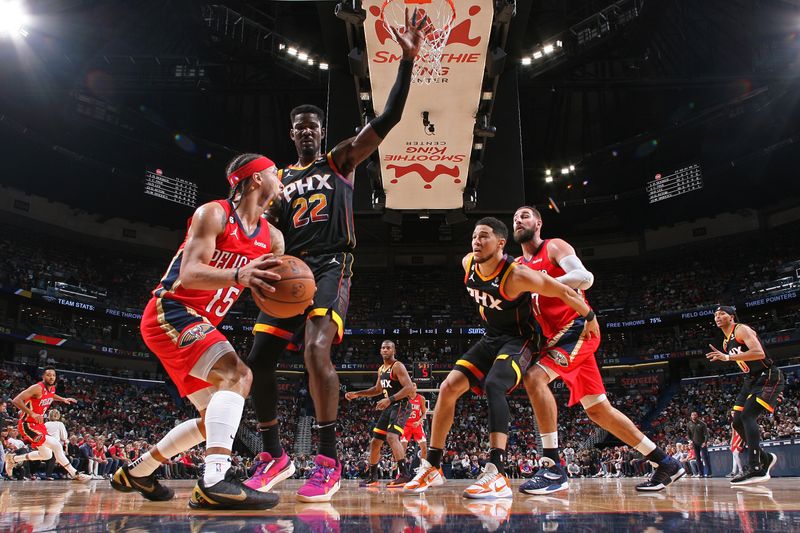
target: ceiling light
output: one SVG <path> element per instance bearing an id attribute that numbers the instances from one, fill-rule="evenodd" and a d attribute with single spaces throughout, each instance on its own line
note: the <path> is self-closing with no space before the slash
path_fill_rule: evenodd
<path id="1" fill-rule="evenodd" d="M 299 52 L 297 56 L 300 60 L 304 61 L 308 59 L 308 54 L 304 52 Z"/>
<path id="2" fill-rule="evenodd" d="M 552 175 L 551 174 L 551 169 L 546 169 L 545 171 L 545 175 L 548 176 Z"/>
<path id="3" fill-rule="evenodd" d="M 544 54 L 549 54 L 553 52 L 554 50 L 554 48 L 552 44 L 548 44 L 543 47 L 543 50 Z"/>
<path id="4" fill-rule="evenodd" d="M 293 47 L 289 47 L 287 51 L 288 54 L 294 56 L 295 56 L 298 54 L 298 50 L 297 49 Z"/>
<path id="5" fill-rule="evenodd" d="M 284 50 L 286 47 L 286 45 L 282 43 L 281 42 L 278 46 L 279 51 L 280 50 Z"/>
<path id="6" fill-rule="evenodd" d="M 13 0 L 11 1 L 0 1 L 0 33 L 4 33 L 11 35 L 18 33 L 26 37 L 27 33 L 23 26 L 28 22 L 28 17 L 21 3 Z"/>
<path id="7" fill-rule="evenodd" d="M 530 65 L 532 61 L 531 57 L 523 57 L 521 61 L 522 65 Z"/>
<path id="8" fill-rule="evenodd" d="M 328 70 L 329 67 L 327 63 L 320 63 L 319 66 L 320 69 L 323 70 Z"/>
<path id="9" fill-rule="evenodd" d="M 310 57 L 307 61 L 308 65 L 314 65 L 315 63 L 316 62 L 312 59 Z"/>
<path id="10" fill-rule="evenodd" d="M 533 53 L 533 59 L 540 59 L 543 55 L 541 51 L 537 51 Z"/>
<path id="11" fill-rule="evenodd" d="M 545 182 L 548 183 L 552 183 L 553 181 L 553 177 L 551 176 L 546 176 L 545 178 Z"/>
<path id="12" fill-rule="evenodd" d="M 569 168 L 565 167 L 564 166 L 561 170 L 561 174 L 564 175 L 568 175 L 569 173 Z"/>
<path id="13" fill-rule="evenodd" d="M 575 166 L 573 165 L 569 165 L 569 170 L 572 171 L 570 172 L 575 171 Z"/>

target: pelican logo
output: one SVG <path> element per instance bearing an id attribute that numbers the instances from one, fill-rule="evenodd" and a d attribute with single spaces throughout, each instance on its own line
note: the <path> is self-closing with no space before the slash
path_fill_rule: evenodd
<path id="1" fill-rule="evenodd" d="M 548 350 L 548 354 L 550 358 L 554 360 L 558 365 L 564 367 L 568 367 L 569 363 L 565 355 L 558 350 L 552 349 L 554 350 Z"/>
<path id="2" fill-rule="evenodd" d="M 181 349 L 189 346 L 195 342 L 204 339 L 208 333 L 215 329 L 211 324 L 205 323 L 200 323 L 185 330 L 181 335 L 179 339 L 178 345 Z"/>

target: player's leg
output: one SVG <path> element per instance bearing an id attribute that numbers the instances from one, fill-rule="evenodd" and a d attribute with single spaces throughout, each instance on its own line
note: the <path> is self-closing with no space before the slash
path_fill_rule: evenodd
<path id="1" fill-rule="evenodd" d="M 383 409 L 380 413 L 372 430 L 372 438 L 370 441 L 369 462 L 369 466 L 367 478 L 360 483 L 360 487 L 366 487 L 377 486 L 379 483 L 378 466 L 382 447 L 386 439 L 389 422 L 389 409 Z"/>
<path id="2" fill-rule="evenodd" d="M 487 397 L 490 446 L 490 460 L 484 468 L 482 475 L 478 477 L 475 483 L 466 488 L 464 492 L 465 497 L 477 499 L 490 498 L 505 498 L 514 496 L 509 481 L 505 473 L 506 451 L 510 418 L 510 408 L 506 397 L 509 392 L 516 388 L 522 377 L 522 372 L 514 357 L 506 353 L 500 353 L 486 376 L 484 388 Z"/>
<path id="3" fill-rule="evenodd" d="M 658 466 L 650 479 L 636 487 L 638 491 L 656 491 L 661 490 L 684 475 L 685 471 L 677 461 L 668 455 L 639 430 L 629 418 L 610 404 L 605 395 L 587 395 L 581 398 L 581 403 L 590 419 L 596 424 L 618 438 L 627 445 L 637 450 L 653 464 Z"/>
<path id="4" fill-rule="evenodd" d="M 387 433 L 387 441 L 392 451 L 393 458 L 397 465 L 398 472 L 396 478 L 386 486 L 389 488 L 395 488 L 402 489 L 412 478 L 409 465 L 405 454 L 405 448 L 401 441 L 403 435 L 406 422 L 409 413 L 406 402 L 393 405 L 389 408 L 392 411 L 390 415 L 390 421 Z"/>
<path id="5" fill-rule="evenodd" d="M 280 482 L 292 476 L 295 471 L 295 465 L 280 443 L 280 426 L 277 414 L 278 399 L 277 366 L 279 358 L 287 347 L 295 329 L 302 325 L 303 318 L 293 319 L 276 319 L 260 313 L 254 331 L 255 338 L 252 348 L 247 358 L 247 363 L 253 374 L 252 398 L 258 421 L 257 430 L 262 439 L 263 451 L 255 459 L 254 473 L 245 483 L 248 487 L 264 492 L 270 490 Z"/>
<path id="6" fill-rule="evenodd" d="M 309 389 L 315 408 L 316 427 L 318 431 L 319 443 L 316 464 L 307 481 L 297 492 L 297 500 L 305 502 L 316 502 L 329 501 L 340 487 L 342 464 L 337 458 L 336 443 L 336 427 L 340 394 L 339 379 L 331 359 L 332 344 L 341 342 L 344 330 L 344 320 L 349 302 L 350 280 L 353 256 L 347 253 L 320 256 L 306 261 L 314 271 L 317 290 L 305 324 L 304 349 L 304 362 L 309 375 Z"/>
<path id="7" fill-rule="evenodd" d="M 213 391 L 202 417 L 206 432 L 206 447 L 204 473 L 193 490 L 189 505 L 194 508 L 225 509 L 267 509 L 278 504 L 277 494 L 258 492 L 248 487 L 238 480 L 230 469 L 231 463 L 230 459 L 234 438 L 240 423 L 246 397 L 249 393 L 252 382 L 252 372 L 226 341 L 217 344 L 219 352 L 209 351 L 193 366 L 191 375 L 212 385 Z"/>
<path id="8" fill-rule="evenodd" d="M 543 445 L 542 456 L 548 458 L 556 464 L 559 460 L 559 454 L 557 420 L 558 409 L 556 401 L 548 384 L 559 376 L 545 366 L 534 363 L 524 375 L 524 383 L 527 395 L 532 406 Z"/>
<path id="9" fill-rule="evenodd" d="M 431 486 L 442 485 L 444 481 L 441 466 L 447 435 L 453 423 L 456 401 L 470 389 L 470 380 L 457 364 L 456 369 L 452 370 L 440 386 L 438 398 L 435 406 L 431 430 L 431 443 L 427 451 L 426 459 L 421 459 L 420 465 L 414 478 L 404 486 L 405 490 L 416 492 L 423 492 Z"/>
<path id="10" fill-rule="evenodd" d="M 76 469 L 71 464 L 64 451 L 62 444 L 56 439 L 50 436 L 46 436 L 44 443 L 37 449 L 41 453 L 49 449 L 51 456 L 55 458 L 55 462 L 64 468 L 67 472 L 70 478 L 84 483 L 90 481 L 90 476 L 82 473 L 78 473 Z"/>
<path id="11" fill-rule="evenodd" d="M 736 430 L 741 435 L 747 450 L 747 467 L 742 474 L 730 480 L 732 485 L 745 485 L 767 481 L 771 477 L 769 472 L 776 462 L 778 457 L 774 454 L 768 454 L 760 447 L 760 429 L 758 425 L 758 418 L 761 414 L 773 412 L 774 408 L 753 393 L 744 404 L 742 411 L 736 412 L 733 423 Z"/>

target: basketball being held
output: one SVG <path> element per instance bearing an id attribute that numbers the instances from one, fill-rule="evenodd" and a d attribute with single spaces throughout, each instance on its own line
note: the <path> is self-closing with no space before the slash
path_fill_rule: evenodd
<path id="1" fill-rule="evenodd" d="M 269 315 L 278 318 L 287 318 L 302 314 L 311 303 L 316 291 L 316 286 L 313 273 L 305 262 L 295 257 L 287 255 L 277 257 L 282 263 L 269 269 L 272 272 L 281 276 L 281 280 L 269 282 L 275 288 L 274 292 L 260 291 L 252 291 L 253 299 L 260 310 Z"/>

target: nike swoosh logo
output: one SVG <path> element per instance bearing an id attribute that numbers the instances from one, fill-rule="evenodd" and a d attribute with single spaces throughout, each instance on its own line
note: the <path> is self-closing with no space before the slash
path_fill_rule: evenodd
<path id="1" fill-rule="evenodd" d="M 239 494 L 233 495 L 229 495 L 227 494 L 223 495 L 225 499 L 228 499 L 236 501 L 244 501 L 247 497 L 247 496 L 244 491 L 240 489 Z"/>
<path id="2" fill-rule="evenodd" d="M 134 482 L 135 485 L 142 490 L 146 492 L 151 493 L 155 490 L 155 486 L 153 485 L 142 485 L 144 484 Z"/>

